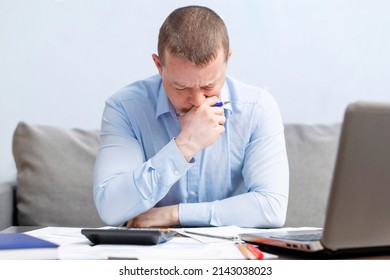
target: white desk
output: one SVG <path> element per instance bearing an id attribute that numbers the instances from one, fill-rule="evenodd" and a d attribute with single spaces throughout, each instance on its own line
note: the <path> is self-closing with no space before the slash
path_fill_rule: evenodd
<path id="1" fill-rule="evenodd" d="M 229 242 L 221 240 L 215 240 L 215 242 L 203 243 L 193 239 L 184 237 L 176 237 L 166 243 L 155 246 L 129 245 L 101 245 L 93 246 L 80 232 L 81 228 L 40 227 L 12 226 L 1 232 L 24 232 L 56 243 L 60 245 L 60 259 L 156 259 L 160 260 L 179 259 L 186 260 L 190 259 L 203 260 L 207 259 L 220 260 L 224 259 L 243 260 L 244 258 L 233 241 Z M 265 259 L 285 260 L 294 259 L 302 259 L 302 255 L 293 254 L 270 248 L 262 249 L 265 254 Z M 355 258 L 353 259 L 365 259 L 386 260 L 390 259 L 390 255 L 380 255 Z"/>
<path id="2" fill-rule="evenodd" d="M 193 259 L 198 260 L 220 260 L 224 259 L 237 260 L 245 260 L 245 258 L 236 245 L 235 241 L 231 240 L 201 237 L 191 238 L 183 236 L 173 238 L 167 242 L 162 244 L 152 246 L 148 245 L 93 245 L 86 237 L 81 234 L 81 228 L 59 227 L 11 227 L 2 232 L 21 232 L 53 242 L 60 245 L 59 250 L 59 259 L 113 259 L 170 260 L 174 259 L 183 260 Z M 277 255 L 265 254 L 266 259 L 277 258 Z"/>

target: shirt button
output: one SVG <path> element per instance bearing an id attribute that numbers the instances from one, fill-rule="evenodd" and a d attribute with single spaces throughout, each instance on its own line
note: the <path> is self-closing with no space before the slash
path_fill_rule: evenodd
<path id="1" fill-rule="evenodd" d="M 178 170 L 175 170 L 174 173 L 175 176 L 179 176 L 180 174 Z"/>
<path id="2" fill-rule="evenodd" d="M 190 193 L 191 196 L 195 196 L 196 194 L 196 192 L 192 191 Z"/>

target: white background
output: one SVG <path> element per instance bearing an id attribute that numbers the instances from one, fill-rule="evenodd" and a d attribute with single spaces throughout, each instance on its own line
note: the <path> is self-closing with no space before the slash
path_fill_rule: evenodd
<path id="1" fill-rule="evenodd" d="M 108 261 L 98 260 L 64 260 L 60 261 L 46 260 L 27 261 L 23 260 L 10 261 L 6 260 L 0 261 L 0 267 L 5 275 L 12 275 L 12 279 L 19 280 L 31 279 L 50 280 L 60 277 L 64 279 L 86 279 L 105 280 L 110 279 L 119 280 L 123 279 L 142 280 L 191 280 L 216 280 L 220 279 L 235 280 L 251 280 L 266 279 L 281 280 L 290 279 L 311 280 L 320 274 L 325 279 L 332 279 L 339 277 L 338 279 L 385 279 L 388 274 L 388 260 L 311 260 L 263 260 L 259 261 L 235 260 L 156 260 L 112 260 Z M 180 273 L 187 269 L 202 269 L 203 274 L 187 276 L 181 275 L 177 276 L 171 275 L 155 275 L 154 270 L 163 271 L 178 269 Z M 271 269 L 272 275 L 239 275 L 232 271 L 243 271 L 243 267 L 253 268 L 258 271 L 265 266 L 267 273 Z M 119 275 L 119 270 L 125 268 L 144 271 L 144 275 Z M 218 275 L 218 271 L 223 271 L 224 275 Z M 217 275 L 213 275 L 216 267 Z"/>
<path id="2" fill-rule="evenodd" d="M 385 0 L 318 0 L 242 1 L 230 0 L 198 1 L 168 0 L 160 1 L 144 0 L 140 1 L 120 0 L 0 0 L 0 182 L 14 180 L 16 173 L 11 151 L 12 134 L 19 121 L 42 124 L 89 129 L 99 128 L 101 115 L 105 99 L 121 87 L 135 80 L 144 78 L 156 73 L 150 54 L 156 51 L 158 30 L 163 21 L 173 9 L 189 4 L 198 4 L 210 6 L 224 19 L 229 30 L 233 54 L 229 67 L 229 74 L 245 82 L 266 88 L 273 94 L 279 105 L 285 123 L 329 123 L 340 122 L 347 103 L 357 100 L 390 101 L 390 2 Z"/>

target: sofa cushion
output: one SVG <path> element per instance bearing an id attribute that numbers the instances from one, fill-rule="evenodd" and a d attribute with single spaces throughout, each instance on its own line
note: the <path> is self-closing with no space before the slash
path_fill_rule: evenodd
<path id="1" fill-rule="evenodd" d="M 99 144 L 99 132 L 76 129 L 70 129 L 41 125 L 33 125 L 21 122 L 17 127 L 14 133 L 13 144 L 13 153 L 17 169 L 17 201 L 18 225 L 67 226 L 90 227 L 103 225 L 98 215 L 93 202 L 93 167 Z"/>
<path id="2" fill-rule="evenodd" d="M 9 227 L 13 225 L 14 221 L 14 196 L 15 188 L 14 184 L 10 183 L 1 183 L 0 186 L 0 231 Z"/>
<path id="3" fill-rule="evenodd" d="M 286 145 L 289 162 L 290 172 L 290 186 L 289 201 L 286 221 L 285 226 L 304 226 L 323 227 L 325 216 L 327 200 L 332 178 L 333 171 L 335 163 L 340 131 L 340 124 L 328 125 L 316 125 L 286 124 L 285 129 Z"/>

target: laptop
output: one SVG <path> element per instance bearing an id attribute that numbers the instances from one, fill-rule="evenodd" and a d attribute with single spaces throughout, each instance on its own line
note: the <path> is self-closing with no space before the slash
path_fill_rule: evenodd
<path id="1" fill-rule="evenodd" d="M 336 256 L 386 253 L 390 253 L 390 103 L 356 102 L 348 105 L 345 112 L 338 148 L 335 167 L 327 205 L 325 221 L 323 228 L 318 230 L 278 231 L 263 233 L 254 233 L 240 234 L 240 238 L 244 241 L 258 244 L 274 249 L 278 247 L 296 251 L 316 253 L 320 256 L 331 257 Z"/>

